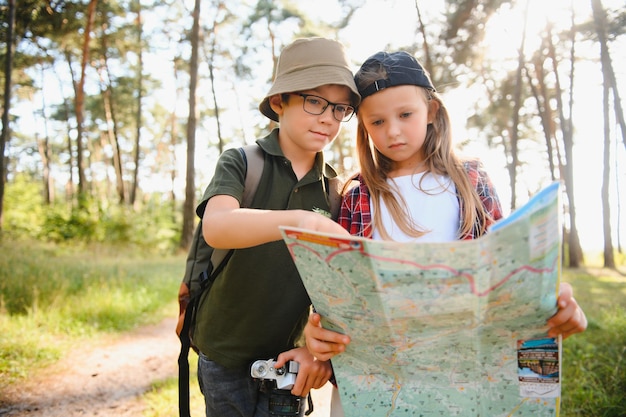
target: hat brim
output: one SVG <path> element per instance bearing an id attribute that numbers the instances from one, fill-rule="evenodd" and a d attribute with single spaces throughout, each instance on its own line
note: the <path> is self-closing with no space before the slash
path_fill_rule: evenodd
<path id="1" fill-rule="evenodd" d="M 274 95 L 314 89 L 320 86 L 332 84 L 345 86 L 349 88 L 353 94 L 352 100 L 352 104 L 356 106 L 360 101 L 360 96 L 351 71 L 340 69 L 336 66 L 315 66 L 308 68 L 299 70 L 286 74 L 281 75 L 275 82 L 268 93 L 259 106 L 261 113 L 270 119 L 277 122 L 279 121 L 278 116 L 271 108 L 269 101 L 270 97 Z"/>

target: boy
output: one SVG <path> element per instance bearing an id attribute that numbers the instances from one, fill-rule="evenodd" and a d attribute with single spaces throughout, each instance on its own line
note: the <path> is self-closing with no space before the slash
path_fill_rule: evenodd
<path id="1" fill-rule="evenodd" d="M 200 301 L 193 340 L 199 350 L 198 377 L 205 400 L 207 417 L 249 417 L 270 416 L 269 408 L 285 410 L 298 403 L 301 416 L 304 410 L 302 398 L 313 388 L 321 388 L 331 376 L 330 363 L 316 360 L 305 347 L 295 347 L 309 314 L 310 301 L 277 226 L 284 225 L 312 228 L 321 223 L 340 233 L 346 232 L 329 217 L 329 179 L 337 175 L 323 160 L 322 150 L 338 135 L 342 121 L 350 120 L 360 99 L 343 46 L 338 42 L 322 38 L 298 39 L 281 52 L 273 85 L 259 107 L 260 112 L 281 126 L 256 142 L 264 152 L 264 171 L 250 209 L 240 207 L 245 177 L 245 163 L 237 149 L 226 150 L 220 157 L 213 177 L 197 210 L 203 221 L 203 234 L 207 243 L 214 248 L 236 249 L 210 290 Z M 257 360 L 276 359 L 280 353 L 280 364 L 292 360 L 300 365 L 292 391 L 276 391 L 274 381 L 254 380 L 250 374 L 251 364 Z"/>

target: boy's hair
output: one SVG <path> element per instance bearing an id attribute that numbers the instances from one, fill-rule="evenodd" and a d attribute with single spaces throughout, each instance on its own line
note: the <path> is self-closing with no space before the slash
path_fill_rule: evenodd
<path id="1" fill-rule="evenodd" d="M 260 104 L 259 111 L 272 120 L 278 122 L 278 116 L 271 108 L 269 101 L 270 97 L 277 94 L 295 92 L 313 89 L 328 84 L 344 85 L 352 91 L 351 105 L 356 107 L 360 101 L 360 94 L 355 84 L 352 71 L 343 45 L 339 41 L 323 38 L 314 37 L 298 39 L 283 49 L 280 55 L 273 84 L 266 96 Z"/>
<path id="2" fill-rule="evenodd" d="M 414 85 L 420 88 L 425 101 L 435 100 L 439 106 L 432 123 L 428 125 L 423 147 L 427 172 L 442 175 L 448 175 L 454 183 L 462 205 L 461 209 L 463 214 L 459 231 L 459 237 L 470 235 L 476 226 L 480 235 L 484 234 L 490 221 L 490 215 L 485 209 L 463 166 L 463 162 L 455 153 L 452 145 L 451 124 L 447 110 L 432 83 L 428 74 L 417 60 L 405 52 L 388 53 L 380 52 L 366 60 L 355 76 L 355 81 L 363 99 L 385 88 L 401 85 Z M 357 149 L 362 177 L 369 190 L 375 213 L 380 213 L 380 200 L 384 201 L 390 212 L 394 221 L 403 232 L 410 236 L 418 237 L 424 234 L 411 220 L 406 202 L 401 196 L 397 200 L 387 180 L 393 161 L 382 154 L 372 145 L 359 113 L 357 112 L 358 119 L 357 134 Z M 373 226 L 385 240 L 391 238 L 383 226 L 381 216 L 375 216 Z"/>

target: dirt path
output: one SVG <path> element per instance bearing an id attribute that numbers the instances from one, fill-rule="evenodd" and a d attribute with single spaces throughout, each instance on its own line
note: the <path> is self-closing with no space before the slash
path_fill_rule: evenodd
<path id="1" fill-rule="evenodd" d="M 3 396 L 0 406 L 0 415 L 10 417 L 35 416 L 58 417 L 89 416 L 139 416 L 143 408 L 139 396 L 147 390 L 152 382 L 177 375 L 177 359 L 180 344 L 174 333 L 175 319 L 167 319 L 159 324 L 140 328 L 135 331 L 93 346 L 87 346 L 76 350 L 64 360 L 45 370 L 45 374 L 26 381 L 18 386 L 11 387 Z"/>
<path id="2" fill-rule="evenodd" d="M 76 350 L 65 359 L 42 372 L 42 375 L 33 378 L 0 394 L 0 416 L 13 417 L 30 417 L 34 416 L 57 417 L 95 416 L 102 417 L 141 417 L 144 407 L 140 396 L 148 390 L 153 382 L 176 376 L 178 372 L 177 363 L 180 346 L 174 332 L 175 318 L 165 320 L 159 324 L 140 328 L 134 331 L 92 346 L 84 346 Z M 328 417 L 328 405 L 325 400 L 328 389 L 324 388 L 313 396 L 316 403 L 312 417 Z"/>

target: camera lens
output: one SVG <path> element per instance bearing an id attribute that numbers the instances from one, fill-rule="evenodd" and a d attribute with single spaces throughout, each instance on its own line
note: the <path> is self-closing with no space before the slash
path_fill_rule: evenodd
<path id="1" fill-rule="evenodd" d="M 268 372 L 268 368 L 267 364 L 263 361 L 256 361 L 252 366 L 251 372 L 253 377 L 259 378 L 263 378 L 267 373 Z"/>

